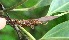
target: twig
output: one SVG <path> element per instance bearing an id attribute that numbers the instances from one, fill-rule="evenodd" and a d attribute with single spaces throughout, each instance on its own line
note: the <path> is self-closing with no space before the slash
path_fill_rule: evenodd
<path id="1" fill-rule="evenodd" d="M 26 31 L 23 27 L 19 26 L 19 27 L 23 32 L 27 34 L 28 37 L 32 40 L 36 40 L 30 33 Z"/>

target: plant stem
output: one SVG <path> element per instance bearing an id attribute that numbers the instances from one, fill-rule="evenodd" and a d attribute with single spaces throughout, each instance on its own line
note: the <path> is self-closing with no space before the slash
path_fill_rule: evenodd
<path id="1" fill-rule="evenodd" d="M 30 33 L 23 28 L 24 27 L 19 26 L 19 27 L 23 32 L 27 34 L 27 36 L 30 36 L 28 37 L 32 39 L 30 40 L 36 40 Z"/>
<path id="2" fill-rule="evenodd" d="M 28 11 L 30 9 L 28 8 L 22 8 L 20 9 L 14 9 L 9 11 Z"/>
<path id="3" fill-rule="evenodd" d="M 66 12 L 56 15 L 53 16 L 59 16 L 59 17 L 64 15 L 68 13 L 69 13 L 69 12 Z"/>

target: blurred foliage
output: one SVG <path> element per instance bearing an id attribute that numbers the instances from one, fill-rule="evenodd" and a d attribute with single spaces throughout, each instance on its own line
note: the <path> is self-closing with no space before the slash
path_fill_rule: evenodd
<path id="1" fill-rule="evenodd" d="M 34 18 L 39 18 L 45 16 L 46 14 L 48 15 L 51 15 L 51 14 L 48 14 L 51 13 L 52 11 L 54 11 L 54 12 L 59 12 L 55 14 L 60 14 L 60 12 L 58 10 L 54 11 L 55 10 L 55 8 L 53 7 L 54 5 L 53 5 L 53 2 L 54 0 L 53 1 L 52 0 L 28 0 L 26 2 L 22 3 L 18 6 L 15 7 L 15 8 L 30 8 L 30 7 L 35 7 L 35 9 L 34 10 L 28 10 L 28 11 L 9 11 L 7 12 L 9 16 L 13 19 L 34 19 Z M 23 27 L 34 36 L 33 37 L 35 37 L 37 39 L 41 38 L 45 34 L 51 29 L 58 24 L 66 21 L 69 20 L 69 14 L 66 14 L 66 15 L 61 16 L 62 17 L 57 18 L 48 22 L 48 24 L 47 25 L 43 25 L 43 24 L 42 25 L 35 26 L 35 29 L 31 29 L 30 27 Z M 0 38 L 1 40 L 17 40 L 18 38 L 17 35 L 15 31 L 11 26 L 8 25 L 6 25 L 6 27 L 4 29 L 0 30 Z M 12 7 L 14 8 L 15 5 L 16 5 L 24 0 L 0 0 L 1 3 L 4 5 L 5 9 L 7 9 Z M 58 9 L 60 6 L 58 5 L 58 7 L 56 9 Z M 54 10 L 51 11 L 52 8 L 54 8 Z M 62 11 L 64 11 L 62 7 Z M 57 3 L 55 2 L 54 4 L 56 3 L 57 4 L 58 2 Z M 63 6 L 62 3 L 61 6 Z M 49 12 L 49 13 L 47 14 L 47 12 Z M 63 2 L 61 1 L 60 3 Z M 68 6 L 66 6 L 68 8 Z M 50 13 L 49 11 L 51 11 Z M 67 3 L 67 2 L 64 2 Z M 52 1 L 52 3 L 51 2 Z M 50 5 L 50 4 L 52 4 Z M 49 8 L 49 7 L 51 7 Z M 48 11 L 48 10 L 50 10 Z M 58 0 L 57 0 L 58 1 Z M 68 2 L 69 2 L 69 1 Z M 44 4 L 44 5 L 43 5 Z M 52 5 L 53 5 L 53 6 Z M 52 6 L 52 7 L 51 6 Z M 56 7 L 56 6 L 55 7 Z M 65 7 L 65 6 L 64 6 Z"/>

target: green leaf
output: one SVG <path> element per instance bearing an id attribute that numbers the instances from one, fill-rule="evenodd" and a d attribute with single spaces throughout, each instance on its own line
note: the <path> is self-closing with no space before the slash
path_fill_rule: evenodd
<path id="1" fill-rule="evenodd" d="M 36 9 L 40 7 L 44 7 L 50 5 L 52 0 L 29 0 L 22 5 L 25 7 L 26 7 L 28 8 L 20 9 L 14 9 L 11 11 L 29 11 L 29 9 L 32 10 Z M 21 5 L 18 7 L 23 6 Z M 22 8 L 23 8 L 23 7 L 22 7 Z"/>
<path id="2" fill-rule="evenodd" d="M 49 5 L 50 5 L 50 4 L 52 0 L 39 0 L 37 4 L 33 6 L 36 8 L 41 7 L 43 7 Z"/>
<path id="3" fill-rule="evenodd" d="M 4 29 L 0 30 L 0 40 L 17 40 L 18 38 L 16 33 L 12 27 L 8 25 L 6 25 L 6 27 Z"/>
<path id="4" fill-rule="evenodd" d="M 31 7 L 35 5 L 39 0 L 28 0 L 28 1 L 24 3 L 25 7 Z"/>
<path id="5" fill-rule="evenodd" d="M 6 8 L 5 9 L 6 12 L 11 10 L 24 3 L 26 0 L 17 0 L 19 1 L 15 0 L 11 0 L 13 1 L 7 0 L 0 0 L 2 5 Z"/>
<path id="6" fill-rule="evenodd" d="M 51 15 L 57 12 L 66 11 L 68 11 L 69 9 L 69 0 L 53 0 L 50 6 L 49 11 L 48 10 L 47 16 Z"/>
<path id="7" fill-rule="evenodd" d="M 69 40 L 69 37 L 52 37 L 45 39 L 40 39 L 43 40 Z"/>
<path id="8" fill-rule="evenodd" d="M 4 6 L 5 8 L 9 8 L 17 4 L 23 0 L 0 0 L 0 1 Z"/>
<path id="9" fill-rule="evenodd" d="M 63 39 L 67 37 L 68 37 L 69 37 L 69 20 L 67 21 L 62 23 L 56 26 L 46 33 L 41 39 L 44 39 L 51 38 L 55 39 L 55 37 L 58 37 L 58 39 L 62 38 Z M 69 38 L 68 38 L 68 39 L 69 39 Z"/>
<path id="10" fill-rule="evenodd" d="M 47 7 L 40 7 L 30 11 L 14 11 L 8 12 L 9 16 L 12 18 L 17 19 L 15 18 L 20 19 L 29 19 L 34 18 L 38 18 L 42 16 L 45 16 L 48 10 L 49 6 L 45 6 Z M 41 14 L 41 15 L 40 16 L 40 14 Z"/>

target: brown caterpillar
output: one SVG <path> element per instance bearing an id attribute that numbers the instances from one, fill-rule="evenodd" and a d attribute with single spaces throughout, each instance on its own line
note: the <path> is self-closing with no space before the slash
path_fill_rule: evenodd
<path id="1" fill-rule="evenodd" d="M 33 29 L 35 28 L 33 27 L 39 24 L 42 24 L 42 22 L 37 19 L 33 19 L 23 20 L 25 19 L 21 20 L 15 19 L 11 19 L 14 24 L 17 24 L 21 26 L 21 27 L 28 26 L 29 26 Z"/>

